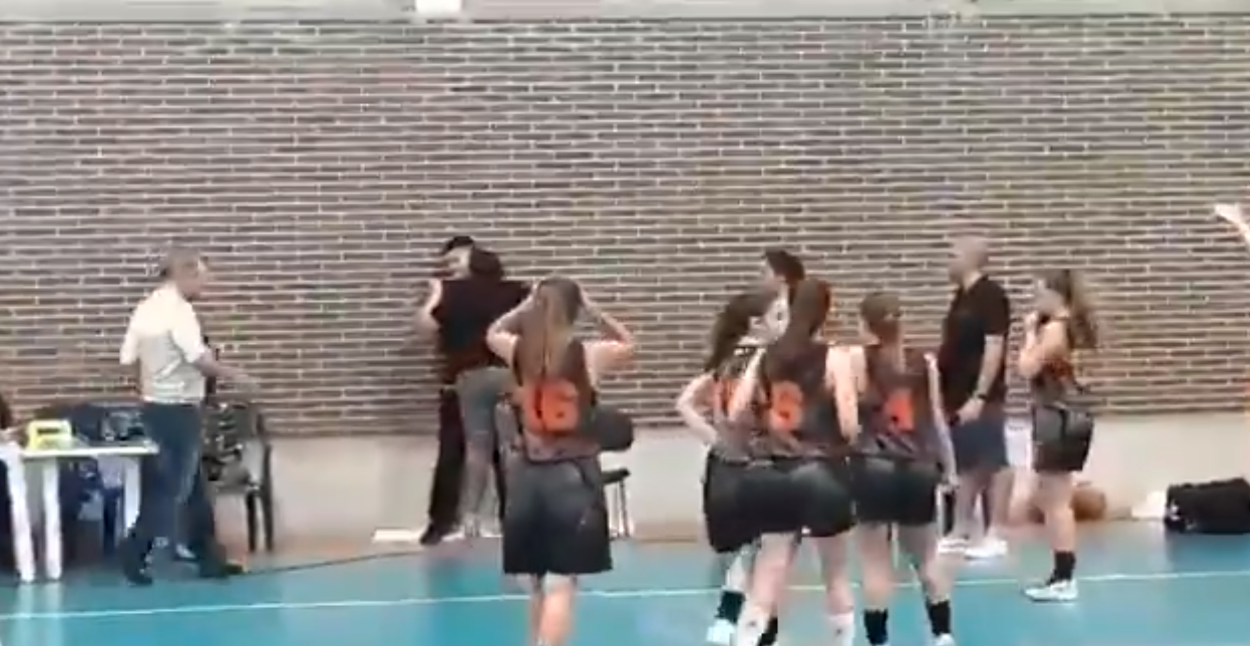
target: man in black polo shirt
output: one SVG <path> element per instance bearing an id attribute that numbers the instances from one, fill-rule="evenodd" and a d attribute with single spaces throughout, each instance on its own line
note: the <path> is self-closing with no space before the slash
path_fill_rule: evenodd
<path id="1" fill-rule="evenodd" d="M 996 529 L 997 522 L 1006 520 L 1012 477 L 1008 461 L 1005 428 L 1006 368 L 1006 348 L 1011 319 L 1009 298 L 1001 285 L 984 273 L 989 254 L 985 240 L 969 238 L 958 241 L 953 248 L 949 272 L 956 289 L 944 322 L 938 360 L 944 409 L 951 423 L 959 482 L 955 497 L 953 532 L 943 540 L 942 548 L 947 551 L 964 550 L 968 558 L 995 558 L 1005 554 L 1008 546 Z M 980 541 L 969 543 L 976 503 L 988 491 L 988 504 L 983 507 L 987 531 Z"/>
<path id="2" fill-rule="evenodd" d="M 438 450 L 429 499 L 428 523 L 419 541 L 424 545 L 434 545 L 447 540 L 461 537 L 460 506 L 466 456 L 466 442 L 455 385 L 461 361 L 455 348 L 464 345 L 456 328 L 439 325 L 436 316 L 447 283 L 465 278 L 469 273 L 469 258 L 475 243 L 470 236 L 455 236 L 442 245 L 438 267 L 431 282 L 429 295 L 417 313 L 418 332 L 436 339 L 438 353 L 440 390 L 438 406 Z"/>

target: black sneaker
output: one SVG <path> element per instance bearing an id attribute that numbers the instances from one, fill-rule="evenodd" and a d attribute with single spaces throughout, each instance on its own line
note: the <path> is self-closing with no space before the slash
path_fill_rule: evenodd
<path id="1" fill-rule="evenodd" d="M 429 547 L 435 546 L 449 540 L 458 540 L 464 537 L 463 530 L 456 526 L 450 527 L 435 525 L 429 525 L 419 539 L 421 545 Z"/>
<path id="2" fill-rule="evenodd" d="M 200 578 L 207 579 L 224 579 L 243 574 L 247 571 L 242 565 L 228 560 L 218 561 L 214 560 L 202 562 L 198 565 L 198 574 Z"/>
<path id="3" fill-rule="evenodd" d="M 150 573 L 147 555 L 148 550 L 144 550 L 132 539 L 124 539 L 119 552 L 119 560 L 122 573 L 125 579 L 132 585 L 143 587 L 152 585 L 154 581 Z"/>

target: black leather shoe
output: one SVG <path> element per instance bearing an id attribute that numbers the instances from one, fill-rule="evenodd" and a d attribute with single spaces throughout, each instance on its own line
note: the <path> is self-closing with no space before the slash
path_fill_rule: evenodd
<path id="1" fill-rule="evenodd" d="M 132 585 L 144 587 L 152 585 L 154 581 L 150 573 L 147 558 L 147 551 L 142 548 L 135 539 L 126 538 L 119 551 L 119 560 L 123 576 Z"/>
<path id="2" fill-rule="evenodd" d="M 240 575 L 246 572 L 245 568 L 240 564 L 225 560 L 213 560 L 199 563 L 198 570 L 199 577 L 206 579 L 225 579 L 231 577 Z"/>
<path id="3" fill-rule="evenodd" d="M 450 532 L 447 528 L 434 524 L 430 524 L 425 530 L 419 540 L 420 544 L 428 547 L 440 544 Z"/>

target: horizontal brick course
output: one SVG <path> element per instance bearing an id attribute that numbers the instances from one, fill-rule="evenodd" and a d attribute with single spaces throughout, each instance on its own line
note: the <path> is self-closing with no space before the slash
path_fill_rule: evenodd
<path id="1" fill-rule="evenodd" d="M 759 252 L 769 244 L 795 247 L 838 289 L 842 333 L 853 333 L 852 305 L 867 289 L 902 289 L 912 333 L 931 342 L 947 295 L 942 272 L 949 236 L 980 231 L 996 240 L 996 267 L 1025 309 L 1030 273 L 1052 264 L 1084 268 L 1095 287 L 1108 338 L 1091 371 L 1110 408 L 1124 412 L 1229 408 L 1243 405 L 1250 352 L 1250 260 L 1236 237 L 1210 215 L 1211 202 L 1244 196 L 1250 163 L 1250 16 L 992 18 L 960 24 L 923 19 L 432 24 L 248 24 L 228 30 L 211 24 L 0 24 L 0 255 L 3 387 L 22 405 L 113 388 L 113 358 L 129 309 L 148 287 L 153 255 L 174 240 L 209 252 L 220 282 L 205 307 L 211 332 L 265 382 L 264 396 L 285 432 L 426 431 L 432 426 L 431 367 L 410 326 L 430 253 L 451 232 L 470 232 L 502 251 L 518 275 L 568 272 L 584 281 L 642 336 L 638 369 L 610 383 L 611 396 L 650 422 L 669 422 L 670 399 L 697 364 L 709 316 L 726 293 L 754 278 Z"/>

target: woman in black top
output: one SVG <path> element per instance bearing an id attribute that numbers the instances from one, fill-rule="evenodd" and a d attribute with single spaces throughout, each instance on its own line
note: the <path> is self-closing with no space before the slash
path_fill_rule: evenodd
<path id="1" fill-rule="evenodd" d="M 914 568 L 924 594 L 934 646 L 955 646 L 951 632 L 950 579 L 938 559 L 937 490 L 940 483 L 954 484 L 954 451 L 942 404 L 939 374 L 936 359 L 903 340 L 901 302 L 891 294 L 873 293 L 860 304 L 861 332 L 868 343 L 849 352 L 859 394 L 862 429 L 852 463 L 858 522 L 856 542 L 860 552 L 863 587 L 863 624 L 869 646 L 882 646 L 888 642 L 888 610 L 895 585 L 894 538 Z"/>
<path id="2" fill-rule="evenodd" d="M 1074 579 L 1076 527 L 1072 506 L 1076 473 L 1083 469 L 1090 449 L 1092 426 L 1076 428 L 1076 417 L 1062 412 L 1065 405 L 1081 389 L 1075 378 L 1074 353 L 1079 350 L 1091 350 L 1097 347 L 1098 330 L 1081 282 L 1071 270 L 1054 270 L 1043 275 L 1037 285 L 1037 308 L 1025 321 L 1025 341 L 1019 352 L 1017 367 L 1020 374 L 1029 381 L 1032 403 L 1034 432 L 1033 461 L 1037 479 L 1036 502 L 1041 509 L 1054 556 L 1053 570 L 1047 582 L 1026 590 L 1027 596 L 1036 601 L 1073 601 L 1078 596 Z"/>
<path id="3" fill-rule="evenodd" d="M 798 545 L 806 532 L 819 553 L 826 591 L 825 604 L 835 646 L 851 646 L 855 626 L 854 601 L 846 562 L 850 530 L 854 525 L 853 503 L 847 481 L 846 459 L 859 427 L 854 379 L 843 350 L 832 346 L 821 337 L 831 306 L 831 291 L 824 281 L 807 278 L 795 285 L 788 324 L 781 336 L 753 359 L 731 397 L 728 413 L 730 422 L 751 424 L 753 435 L 750 447 L 752 458 L 764 464 L 750 470 L 743 488 L 743 505 L 754 518 L 762 543 L 750 576 L 750 591 L 735 632 L 734 644 L 747 646 L 758 643 L 781 602 Z"/>
<path id="4" fill-rule="evenodd" d="M 752 322 L 766 313 L 775 297 L 769 293 L 747 293 L 733 297 L 718 315 L 711 331 L 710 348 L 701 373 L 689 382 L 677 402 L 677 410 L 687 425 L 708 447 L 703 486 L 703 511 L 707 541 L 721 558 L 721 596 L 713 623 L 707 631 L 707 643 L 722 646 L 730 644 L 744 603 L 749 571 L 755 556 L 758 533 L 739 500 L 743 471 L 750 466 L 747 443 L 751 429 L 741 424 L 730 424 L 726 416 L 729 400 L 738 379 L 761 346 L 757 340 L 746 338 Z M 777 622 L 774 616 L 759 643 L 764 646 L 776 643 Z"/>

